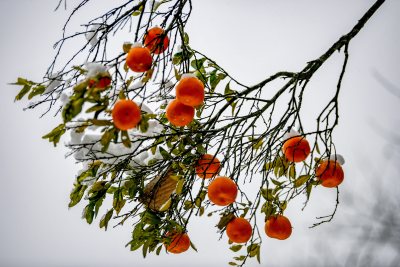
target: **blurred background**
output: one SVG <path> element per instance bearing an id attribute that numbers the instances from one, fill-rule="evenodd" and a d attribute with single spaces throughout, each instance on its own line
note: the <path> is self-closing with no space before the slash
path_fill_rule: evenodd
<path id="1" fill-rule="evenodd" d="M 75 175 L 80 168 L 72 158 L 65 159 L 66 149 L 61 146 L 55 148 L 41 137 L 60 122 L 51 114 L 39 119 L 44 110 L 22 111 L 28 102 L 13 103 L 18 88 L 9 84 L 21 76 L 39 82 L 55 54 L 52 45 L 61 37 L 63 24 L 78 0 L 67 1 L 67 10 L 61 9 L 53 13 L 58 0 L 1 0 L 0 33 L 1 83 L 0 142 L 1 146 L 0 163 L 1 178 L 0 199 L 0 266 L 178 266 L 226 266 L 233 256 L 225 236 L 220 241 L 215 226 L 218 217 L 196 217 L 189 227 L 190 236 L 200 252 L 190 251 L 181 255 L 149 255 L 143 260 L 141 251 L 131 252 L 123 246 L 130 240 L 131 228 L 129 224 L 103 232 L 96 224 L 88 225 L 81 218 L 82 205 L 68 210 L 67 205 Z M 330 214 L 334 208 L 336 193 L 326 188 L 314 189 L 307 208 L 302 212 L 303 198 L 291 204 L 285 214 L 290 217 L 294 228 L 292 236 L 284 241 L 264 239 L 261 256 L 261 265 L 251 258 L 245 266 L 400 266 L 400 135 L 398 131 L 400 122 L 400 52 L 400 1 L 389 1 L 382 6 L 350 44 L 350 57 L 340 96 L 340 122 L 334 133 L 337 149 L 345 158 L 345 180 L 340 187 L 340 205 L 332 222 L 310 229 L 317 217 Z M 336 40 L 352 28 L 374 1 L 369 0 L 335 1 L 307 0 L 302 1 L 288 0 L 277 1 L 267 0 L 203 0 L 194 2 L 193 13 L 186 30 L 189 34 L 191 46 L 211 57 L 242 83 L 252 85 L 278 71 L 299 71 L 309 61 L 317 58 Z M 338 52 L 318 71 L 309 86 L 303 115 L 308 116 L 310 123 L 314 121 L 313 105 L 335 89 L 343 58 Z M 77 17 L 69 29 L 71 33 L 78 31 L 77 27 L 114 4 L 93 0 Z M 128 34 L 124 39 L 116 40 L 119 49 L 123 41 L 133 41 Z M 85 42 L 84 36 L 76 43 Z"/>

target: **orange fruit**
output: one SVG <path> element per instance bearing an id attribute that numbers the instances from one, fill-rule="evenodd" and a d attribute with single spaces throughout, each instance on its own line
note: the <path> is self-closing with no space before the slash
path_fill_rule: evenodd
<path id="1" fill-rule="evenodd" d="M 180 102 L 176 99 L 169 103 L 166 109 L 166 117 L 170 123 L 174 125 L 175 126 L 185 126 L 189 124 L 193 119 L 195 114 L 195 111 L 193 107 L 185 105 Z"/>
<path id="2" fill-rule="evenodd" d="M 142 47 L 141 47 L 136 46 L 131 48 L 127 55 L 126 59 L 126 63 L 129 68 L 133 71 L 136 72 L 145 72 L 149 70 L 151 68 L 152 64 L 152 58 L 149 49 Z"/>
<path id="3" fill-rule="evenodd" d="M 235 201 L 238 191 L 238 190 L 237 186 L 233 180 L 228 177 L 222 176 L 221 176 L 212 181 L 208 187 L 208 197 L 210 201 L 219 206 L 226 206 L 231 204 Z"/>
<path id="4" fill-rule="evenodd" d="M 144 46 L 148 48 L 152 53 L 156 54 L 160 54 L 165 51 L 168 47 L 169 43 L 169 39 L 167 35 L 166 36 L 164 30 L 158 27 L 154 27 L 150 29 L 149 29 L 144 38 Z"/>
<path id="5" fill-rule="evenodd" d="M 198 78 L 194 76 L 188 75 L 187 77 L 183 76 L 178 83 L 176 87 L 176 98 L 182 103 L 189 106 L 195 107 L 201 105 L 204 101 L 205 94 L 204 91 L 204 85 Z"/>
<path id="6" fill-rule="evenodd" d="M 300 136 L 296 136 L 286 140 L 282 148 L 284 154 L 288 161 L 293 162 L 300 162 L 305 160 L 310 153 L 310 146 L 308 142 L 305 138 L 305 137 Z"/>
<path id="7" fill-rule="evenodd" d="M 111 78 L 107 76 L 106 76 L 99 78 L 96 82 L 96 79 L 90 79 L 88 84 L 89 88 L 94 88 L 103 89 L 107 87 L 111 84 Z"/>
<path id="8" fill-rule="evenodd" d="M 217 158 L 212 155 L 208 154 L 203 154 L 197 162 L 196 167 L 196 174 L 201 178 L 208 179 L 213 177 L 218 174 L 219 171 L 221 166 L 220 162 Z"/>
<path id="9" fill-rule="evenodd" d="M 246 243 L 251 237 L 252 233 L 252 229 L 251 225 L 248 220 L 240 217 L 239 218 L 235 218 L 230 221 L 227 225 L 226 229 L 226 233 L 229 238 L 232 242 L 239 243 Z"/>
<path id="10" fill-rule="evenodd" d="M 335 187 L 342 183 L 344 179 L 344 172 L 340 164 L 334 160 L 323 160 L 318 166 L 316 170 L 316 176 L 321 182 L 321 186 L 332 188 L 330 187 Z"/>
<path id="11" fill-rule="evenodd" d="M 292 231 L 291 223 L 290 222 L 288 218 L 282 215 L 275 215 L 269 217 L 265 224 L 265 231 L 267 236 L 273 238 L 275 238 L 281 240 L 287 239 L 291 235 Z"/>
<path id="12" fill-rule="evenodd" d="M 137 104 L 131 100 L 126 99 L 124 100 L 120 100 L 116 102 L 112 111 L 112 116 L 115 127 L 121 130 L 127 130 L 136 127 L 139 122 L 140 122 L 141 118 L 141 110 Z"/>
<path id="13" fill-rule="evenodd" d="M 190 241 L 189 236 L 185 233 L 178 233 L 172 234 L 168 232 L 166 235 L 167 236 L 171 236 L 171 242 L 168 244 L 165 243 L 166 248 L 168 252 L 172 253 L 177 254 L 184 252 L 188 250 L 190 246 Z"/>

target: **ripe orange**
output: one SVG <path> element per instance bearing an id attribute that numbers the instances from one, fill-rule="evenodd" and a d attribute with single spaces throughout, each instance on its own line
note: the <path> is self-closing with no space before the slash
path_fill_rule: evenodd
<path id="1" fill-rule="evenodd" d="M 94 88 L 103 89 L 107 87 L 111 84 L 111 78 L 107 76 L 106 76 L 99 78 L 96 82 L 96 79 L 90 79 L 88 84 L 89 88 Z"/>
<path id="2" fill-rule="evenodd" d="M 229 238 L 232 242 L 239 243 L 246 243 L 251 237 L 252 233 L 252 229 L 251 225 L 248 220 L 240 217 L 239 218 L 235 218 L 230 221 L 227 225 L 226 229 L 226 233 Z"/>
<path id="3" fill-rule="evenodd" d="M 282 148 L 283 152 L 285 155 L 288 161 L 295 162 L 300 162 L 305 160 L 310 153 L 310 147 L 308 142 L 305 138 L 305 137 L 300 136 L 296 136 L 286 140 Z"/>
<path id="4" fill-rule="evenodd" d="M 112 112 L 113 124 L 114 122 L 115 127 L 121 130 L 127 130 L 136 127 L 139 122 L 140 122 L 141 118 L 141 111 L 139 107 L 136 103 L 131 100 L 126 99 L 124 100 L 120 100 L 115 104 L 113 109 Z"/>
<path id="5" fill-rule="evenodd" d="M 210 201 L 219 206 L 226 206 L 233 203 L 235 201 L 238 191 L 238 190 L 237 186 L 233 180 L 228 177 L 222 176 L 221 176 L 212 181 L 208 187 L 208 197 Z"/>
<path id="6" fill-rule="evenodd" d="M 196 167 L 196 173 L 200 178 L 207 179 L 211 178 L 218 174 L 219 171 L 221 166 L 220 162 L 217 158 L 212 155 L 208 154 L 203 154 L 197 162 Z"/>
<path id="7" fill-rule="evenodd" d="M 191 75 L 187 75 L 182 77 L 176 87 L 176 98 L 182 103 L 189 106 L 195 107 L 201 105 L 204 101 L 205 94 L 204 91 L 204 84 L 196 77 Z"/>
<path id="8" fill-rule="evenodd" d="M 323 160 L 318 166 L 316 170 L 316 176 L 321 182 L 321 186 L 332 188 L 330 187 L 335 187 L 342 183 L 344 179 L 344 173 L 342 168 L 340 164 L 334 160 Z"/>
<path id="9" fill-rule="evenodd" d="M 291 224 L 288 218 L 282 215 L 275 215 L 269 217 L 265 224 L 265 231 L 267 236 L 281 240 L 287 239 L 291 234 L 292 233 L 292 229 Z"/>
<path id="10" fill-rule="evenodd" d="M 189 124 L 193 119 L 195 114 L 195 111 L 193 107 L 185 105 L 180 102 L 176 99 L 169 103 L 166 109 L 166 116 L 169 122 L 174 125 L 177 126 L 185 126 Z"/>
<path id="11" fill-rule="evenodd" d="M 165 243 L 166 248 L 168 252 L 172 253 L 177 254 L 184 252 L 188 250 L 190 246 L 190 241 L 189 236 L 185 233 L 178 233 L 172 234 L 168 232 L 166 235 L 167 236 L 171 236 L 171 242 L 168 244 Z"/>
<path id="12" fill-rule="evenodd" d="M 150 29 L 149 29 L 144 38 L 144 46 L 148 48 L 152 53 L 156 54 L 160 54 L 165 51 L 168 47 L 169 43 L 169 39 L 167 35 L 166 36 L 164 30 L 158 27 L 154 27 Z"/>
<path id="13" fill-rule="evenodd" d="M 126 63 L 129 68 L 133 71 L 136 72 L 145 72 L 149 70 L 151 68 L 152 64 L 152 58 L 149 49 L 142 47 L 141 47 L 136 46 L 131 48 L 127 55 L 126 59 Z"/>

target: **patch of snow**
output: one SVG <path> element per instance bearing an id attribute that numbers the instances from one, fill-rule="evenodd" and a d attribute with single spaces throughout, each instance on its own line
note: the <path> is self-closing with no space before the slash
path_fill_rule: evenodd
<path id="1" fill-rule="evenodd" d="M 189 77 L 196 78 L 197 78 L 196 75 L 195 75 L 192 73 L 184 73 L 186 74 L 182 74 L 181 79 L 181 80 L 185 78 L 191 78 Z"/>
<path id="2" fill-rule="evenodd" d="M 101 25 L 93 25 L 85 35 L 86 40 L 87 40 L 92 47 L 96 45 L 98 42 L 99 41 L 98 38 L 99 29 Z"/>
<path id="3" fill-rule="evenodd" d="M 103 65 L 103 64 L 92 62 L 88 62 L 84 64 L 87 71 L 86 76 L 88 78 L 93 77 L 101 73 L 107 72 L 108 71 L 108 67 Z"/>
<path id="4" fill-rule="evenodd" d="M 49 76 L 49 83 L 46 88 L 43 94 L 51 93 L 52 92 L 61 84 L 62 80 L 62 74 L 60 77 L 60 73 L 54 73 Z"/>
<path id="5" fill-rule="evenodd" d="M 336 161 L 341 165 L 345 164 L 345 160 L 343 156 L 339 154 L 332 154 L 329 159 L 335 161 Z"/>
<path id="6" fill-rule="evenodd" d="M 296 136 L 300 136 L 300 133 L 296 130 L 292 128 L 288 131 L 290 132 L 286 132 L 283 137 L 283 139 L 284 141 Z"/>

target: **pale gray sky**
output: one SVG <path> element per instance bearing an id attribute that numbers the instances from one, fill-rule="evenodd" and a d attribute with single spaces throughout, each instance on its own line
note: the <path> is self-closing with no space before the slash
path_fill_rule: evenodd
<path id="1" fill-rule="evenodd" d="M 19 76 L 40 80 L 53 56 L 52 44 L 61 37 L 61 29 L 69 10 L 53 12 L 57 0 L 1 0 L 0 8 L 4 12 L 0 18 L 0 34 L 2 38 L 0 56 L 3 60 L 0 78 L 2 89 L 0 120 L 3 124 L 0 134 L 2 153 L 0 157 L 1 183 L 0 208 L 2 212 L 0 224 L 0 266 L 187 266 L 225 266 L 234 254 L 229 251 L 226 237 L 220 240 L 215 228 L 217 218 L 196 218 L 189 227 L 190 236 L 200 252 L 191 251 L 180 255 L 150 255 L 143 261 L 141 251 L 133 253 L 123 246 L 130 240 L 131 229 L 129 225 L 104 232 L 97 227 L 97 221 L 90 226 L 80 219 L 82 204 L 68 211 L 68 198 L 78 167 L 72 158 L 64 158 L 66 151 L 62 146 L 55 148 L 41 137 L 59 122 L 50 115 L 39 120 L 40 110 L 22 112 L 27 102 L 12 103 L 18 88 L 8 85 Z M 346 157 L 345 180 L 341 187 L 341 202 L 337 215 L 332 223 L 313 229 L 308 229 L 317 216 L 329 214 L 334 205 L 334 192 L 323 188 L 315 190 L 306 211 L 301 212 L 302 199 L 288 208 L 294 229 L 292 237 L 284 242 L 265 238 L 262 249 L 262 265 L 250 260 L 246 266 L 330 266 L 323 263 L 327 253 L 331 258 L 331 262 L 343 266 L 359 236 L 361 225 L 372 225 L 373 209 L 378 193 L 383 191 L 388 201 L 399 192 L 398 170 L 399 154 L 395 152 L 389 160 L 382 155 L 389 142 L 372 122 L 387 130 L 397 133 L 400 120 L 398 115 L 400 99 L 393 96 L 373 75 L 377 71 L 388 81 L 400 88 L 400 33 L 399 28 L 400 2 L 388 0 L 351 43 L 348 70 L 344 79 L 340 99 L 340 124 L 335 131 L 336 147 Z M 187 28 L 192 46 L 210 56 L 241 82 L 253 84 L 280 70 L 297 71 L 304 67 L 305 63 L 318 57 L 336 40 L 350 29 L 374 1 L 358 0 L 321 1 L 317 0 L 292 1 L 242 0 L 203 0 L 194 2 L 193 14 Z M 308 90 L 309 100 L 305 112 L 312 112 L 314 103 L 318 104 L 326 93 L 334 90 L 343 55 L 336 55 L 316 75 Z M 81 15 L 82 23 L 103 7 L 105 1 L 95 1 L 99 6 L 93 5 Z M 385 245 L 376 257 L 391 259 L 393 252 L 391 247 Z M 78 1 L 69 1 L 70 8 Z"/>

